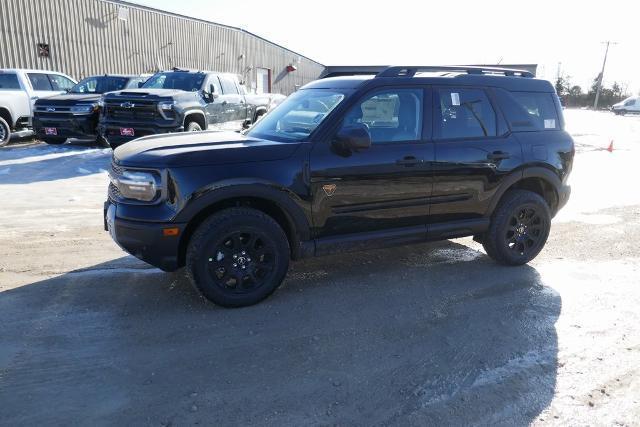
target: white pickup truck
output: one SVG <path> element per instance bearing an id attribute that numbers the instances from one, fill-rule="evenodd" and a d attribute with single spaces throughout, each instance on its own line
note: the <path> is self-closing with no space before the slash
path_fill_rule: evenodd
<path id="1" fill-rule="evenodd" d="M 39 70 L 13 69 L 0 69 L 0 146 L 8 144 L 12 132 L 28 130 L 31 126 L 33 111 L 33 105 L 36 99 L 64 93 L 76 84 L 75 80 L 68 76 L 58 72 Z"/>

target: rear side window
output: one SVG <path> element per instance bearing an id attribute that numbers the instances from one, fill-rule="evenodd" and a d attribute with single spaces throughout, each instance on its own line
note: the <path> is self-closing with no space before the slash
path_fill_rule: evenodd
<path id="1" fill-rule="evenodd" d="M 495 89 L 496 96 L 509 123 L 513 131 L 523 131 L 560 130 L 562 126 L 554 100 L 555 94 L 548 92 L 510 92 L 505 90 Z"/>
<path id="2" fill-rule="evenodd" d="M 46 74 L 36 73 L 28 73 L 28 77 L 32 86 L 33 90 L 38 91 L 53 91 L 50 80 Z"/>
<path id="3" fill-rule="evenodd" d="M 481 89 L 463 88 L 442 88 L 435 91 L 435 97 L 436 107 L 434 125 L 434 139 L 484 138 L 497 136 L 497 123 L 496 114 L 485 92 Z"/>
<path id="4" fill-rule="evenodd" d="M 20 84 L 18 78 L 16 74 L 6 74 L 0 73 L 0 91 L 5 90 L 20 90 Z"/>
<path id="5" fill-rule="evenodd" d="M 222 90 L 224 94 L 237 94 L 239 93 L 236 86 L 233 81 L 229 77 L 222 75 L 218 77 L 220 77 L 220 81 L 222 86 Z"/>
<path id="6" fill-rule="evenodd" d="M 558 118 L 557 113 L 553 99 L 553 94 L 549 93 L 527 92 L 512 92 L 513 96 L 522 108 L 523 108 L 539 130 L 552 130 L 559 129 L 560 124 Z"/>

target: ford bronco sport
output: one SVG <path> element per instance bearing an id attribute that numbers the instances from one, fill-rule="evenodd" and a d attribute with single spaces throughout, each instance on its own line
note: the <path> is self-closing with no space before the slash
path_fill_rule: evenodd
<path id="1" fill-rule="evenodd" d="M 242 306 L 254 304 L 271 294 L 286 276 L 289 260 L 337 252 L 470 236 L 482 243 L 488 256 L 504 265 L 521 265 L 533 259 L 546 244 L 552 217 L 566 204 L 571 190 L 567 183 L 574 155 L 574 142 L 566 131 L 557 95 L 549 81 L 535 79 L 529 72 L 485 67 L 402 67 L 391 67 L 374 76 L 356 76 L 321 79 L 304 86 L 245 133 L 217 132 L 144 137 L 114 150 L 108 199 L 105 203 L 105 227 L 120 246 L 133 255 L 168 272 L 186 266 L 186 273 L 205 297 L 222 306 Z"/>

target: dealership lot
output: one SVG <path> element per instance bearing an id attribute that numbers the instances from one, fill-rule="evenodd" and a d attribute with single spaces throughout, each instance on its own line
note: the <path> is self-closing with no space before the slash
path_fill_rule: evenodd
<path id="1" fill-rule="evenodd" d="M 548 245 L 531 265 L 512 269 L 493 264 L 471 239 L 312 259 L 295 263 L 283 287 L 262 304 L 243 309 L 225 310 L 206 302 L 195 293 L 181 274 L 165 274 L 123 253 L 102 230 L 102 203 L 105 197 L 111 150 L 79 144 L 54 147 L 28 141 L 0 151 L 0 215 L 3 219 L 0 253 L 0 423 L 13 425 L 43 423 L 152 424 L 353 424 L 365 419 L 382 424 L 574 424 L 635 425 L 640 417 L 640 334 L 638 330 L 640 295 L 640 192 L 632 178 L 640 157 L 640 118 L 573 110 L 564 112 L 577 149 L 570 202 L 554 221 Z M 605 150 L 613 139 L 613 153 Z"/>

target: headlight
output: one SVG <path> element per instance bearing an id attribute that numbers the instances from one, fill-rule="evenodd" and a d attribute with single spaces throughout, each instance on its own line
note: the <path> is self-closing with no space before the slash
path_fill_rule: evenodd
<path id="1" fill-rule="evenodd" d="M 168 111 L 172 110 L 175 103 L 174 101 L 162 101 L 164 102 L 159 102 L 158 105 L 159 109 L 163 111 Z"/>
<path id="2" fill-rule="evenodd" d="M 98 109 L 98 103 L 93 103 L 91 104 L 82 104 L 76 105 L 71 107 L 70 112 L 76 114 L 89 114 Z"/>
<path id="3" fill-rule="evenodd" d="M 111 178 L 113 183 L 124 198 L 138 200 L 148 202 L 155 199 L 160 188 L 159 177 L 150 172 L 124 170 L 120 176 L 114 177 Z"/>

